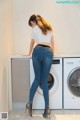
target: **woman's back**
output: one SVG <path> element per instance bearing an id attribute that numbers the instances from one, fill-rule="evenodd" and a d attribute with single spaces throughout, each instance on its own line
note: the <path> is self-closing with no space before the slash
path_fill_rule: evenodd
<path id="1" fill-rule="evenodd" d="M 47 34 L 46 35 L 44 34 L 43 33 L 39 27 L 39 26 L 36 25 L 33 29 L 32 32 L 32 39 L 34 39 L 37 44 L 42 43 L 49 45 L 51 41 L 52 33 L 53 32 L 48 30 Z"/>

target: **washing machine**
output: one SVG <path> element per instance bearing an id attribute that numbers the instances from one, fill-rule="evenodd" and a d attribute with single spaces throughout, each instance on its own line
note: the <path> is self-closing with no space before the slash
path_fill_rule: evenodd
<path id="1" fill-rule="evenodd" d="M 50 109 L 62 109 L 62 58 L 53 58 L 53 60 L 52 64 L 48 78 L 48 82 L 49 94 L 49 101 Z M 39 84 L 38 88 L 34 97 L 33 104 L 33 109 L 44 109 L 45 105 L 43 96 L 43 92 L 40 84 Z M 30 88 L 33 82 L 35 77 L 34 72 L 32 61 L 32 58 L 30 61 Z"/>
<path id="2" fill-rule="evenodd" d="M 64 85 L 63 83 L 64 92 L 63 96 L 64 100 L 64 109 L 80 109 L 80 58 L 65 58 L 63 59 L 64 67 Z"/>

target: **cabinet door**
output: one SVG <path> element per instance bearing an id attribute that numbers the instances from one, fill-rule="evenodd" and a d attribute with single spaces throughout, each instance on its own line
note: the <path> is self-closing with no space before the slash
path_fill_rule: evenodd
<path id="1" fill-rule="evenodd" d="M 30 73 L 30 66 L 29 68 L 30 64 L 29 65 L 30 61 L 25 59 L 19 59 L 13 58 L 11 62 L 11 73 L 12 87 L 12 106 L 13 108 L 11 109 L 20 109 L 24 108 L 29 96 L 30 82 L 30 75 L 29 77 Z"/>

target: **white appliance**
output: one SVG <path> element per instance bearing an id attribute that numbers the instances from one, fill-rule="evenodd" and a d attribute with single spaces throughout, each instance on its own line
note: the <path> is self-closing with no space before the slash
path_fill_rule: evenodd
<path id="1" fill-rule="evenodd" d="M 53 58 L 53 61 L 49 75 L 48 81 L 49 93 L 49 101 L 50 109 L 62 109 L 62 58 Z M 44 102 L 43 93 L 41 88 L 40 85 L 39 86 L 36 93 L 34 97 L 33 104 L 33 109 L 44 109 L 45 105 Z M 30 88 L 32 84 L 35 76 L 34 73 L 32 62 L 32 60 L 30 60 Z"/>
<path id="2" fill-rule="evenodd" d="M 64 65 L 64 86 L 63 84 L 64 88 L 64 97 L 63 95 L 64 99 L 64 109 L 80 109 L 80 58 L 65 58 L 63 59 Z"/>

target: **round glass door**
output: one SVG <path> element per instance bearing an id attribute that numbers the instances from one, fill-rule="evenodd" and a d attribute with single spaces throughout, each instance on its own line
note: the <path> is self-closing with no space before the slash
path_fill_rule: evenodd
<path id="1" fill-rule="evenodd" d="M 68 81 L 68 85 L 69 89 L 75 96 L 79 96 L 80 98 L 80 68 L 75 68 L 77 69 L 72 70 L 70 74 L 69 73 Z"/>
<path id="2" fill-rule="evenodd" d="M 54 83 L 54 78 L 51 73 L 49 73 L 48 80 L 48 88 L 49 90 L 53 87 Z M 42 89 L 41 83 L 40 82 L 39 87 Z"/>
<path id="3" fill-rule="evenodd" d="M 48 80 L 48 82 L 49 94 L 53 93 L 56 89 L 56 86 L 57 82 L 56 84 L 55 79 L 51 73 L 49 73 Z M 38 93 L 43 95 L 41 83 L 40 83 L 37 91 Z M 54 91 L 54 89 L 55 89 L 55 90 Z"/>

